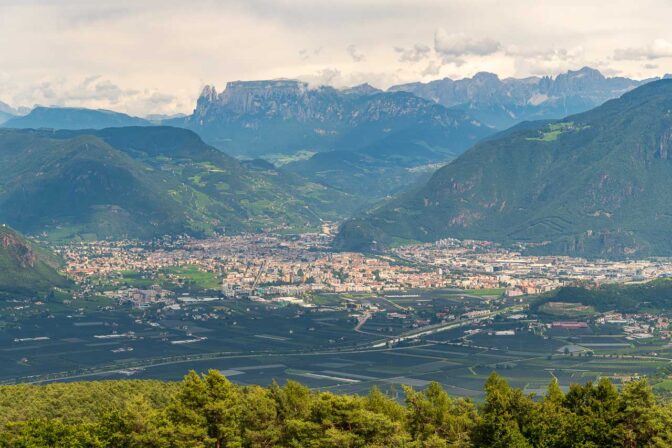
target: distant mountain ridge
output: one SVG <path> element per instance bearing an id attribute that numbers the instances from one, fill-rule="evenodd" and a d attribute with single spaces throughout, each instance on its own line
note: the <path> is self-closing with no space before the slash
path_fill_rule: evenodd
<path id="1" fill-rule="evenodd" d="M 30 129 L 67 129 L 71 130 L 88 129 L 101 129 L 111 127 L 136 126 L 147 126 L 152 125 L 148 120 L 113 111 L 101 109 L 95 109 L 60 107 L 46 107 L 38 106 L 24 116 L 12 117 L 1 125 L 5 128 Z"/>
<path id="2" fill-rule="evenodd" d="M 616 257 L 656 255 L 672 255 L 672 240 L 668 237 L 672 224 L 672 203 L 669 199 L 672 188 L 672 80 L 662 80 L 646 84 L 590 111 L 555 121 L 521 126 L 475 146 L 451 163 L 436 172 L 425 185 L 402 194 L 395 200 L 345 223 L 336 240 L 336 246 L 345 249 L 373 249 L 409 241 L 432 241 L 446 237 L 492 240 L 508 244 L 526 243 L 532 252 L 578 255 Z"/>
<path id="3" fill-rule="evenodd" d="M 16 109 L 12 107 L 6 103 L 0 101 L 0 125 L 9 119 L 17 116 L 22 114 L 23 110 L 21 109 Z"/>
<path id="4" fill-rule="evenodd" d="M 310 88 L 307 83 L 294 80 L 270 80 L 266 81 L 228 82 L 225 90 L 219 93 L 211 85 L 204 88 L 192 115 L 183 119 L 169 120 L 166 124 L 190 128 L 199 133 L 208 142 L 228 153 L 240 156 L 257 157 L 275 153 L 292 154 L 302 150 L 312 150 L 318 152 L 334 150 L 357 150 L 394 136 L 421 141 L 438 152 L 459 153 L 483 136 L 493 132 L 460 111 L 450 111 L 439 105 L 405 92 L 386 93 L 368 86 L 360 86 L 344 91 L 329 87 Z"/>
<path id="5" fill-rule="evenodd" d="M 537 77 L 500 79 L 497 75 L 485 72 L 478 73 L 471 78 L 456 80 L 446 78 L 425 83 L 410 83 L 390 87 L 387 91 L 405 91 L 436 102 L 446 107 L 462 110 L 488 125 L 500 129 L 504 129 L 522 121 L 544 119 L 555 119 L 588 110 L 639 86 L 656 79 L 636 80 L 623 77 L 606 77 L 597 70 L 587 67 L 578 70 L 566 72 L 553 78 L 549 76 Z"/>

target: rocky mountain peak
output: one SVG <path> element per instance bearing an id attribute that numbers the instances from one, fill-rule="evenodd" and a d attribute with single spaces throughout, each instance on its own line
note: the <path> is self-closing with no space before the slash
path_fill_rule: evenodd
<path id="1" fill-rule="evenodd" d="M 347 95 L 363 96 L 376 94 L 382 92 L 382 90 L 376 88 L 367 83 L 363 83 L 352 87 L 346 88 L 341 90 L 341 92 Z"/>
<path id="2" fill-rule="evenodd" d="M 497 74 L 487 72 L 478 72 L 471 78 L 475 82 L 481 84 L 490 83 L 488 84 L 497 83 L 501 82 Z"/>

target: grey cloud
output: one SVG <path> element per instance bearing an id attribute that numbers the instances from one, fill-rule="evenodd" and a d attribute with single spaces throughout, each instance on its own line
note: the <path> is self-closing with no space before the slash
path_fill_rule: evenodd
<path id="1" fill-rule="evenodd" d="M 399 47 L 395 47 L 395 52 L 399 53 L 399 62 L 418 62 L 426 58 L 430 55 L 431 49 L 429 46 L 422 44 L 416 44 L 412 47 L 408 48 Z"/>
<path id="2" fill-rule="evenodd" d="M 356 45 L 352 44 L 346 48 L 346 49 L 351 58 L 356 62 L 361 62 L 365 60 L 365 55 L 359 51 Z"/>
<path id="3" fill-rule="evenodd" d="M 311 50 L 306 48 L 299 51 L 299 55 L 302 60 L 307 60 L 313 57 L 319 56 L 322 50 L 322 46 Z"/>
<path id="4" fill-rule="evenodd" d="M 463 62 L 463 57 L 468 56 L 486 56 L 498 52 L 502 46 L 498 41 L 487 37 L 481 38 L 475 38 L 462 33 L 449 33 L 442 29 L 438 29 L 435 34 L 435 40 L 434 44 L 435 50 L 442 58 L 446 62 L 453 62 L 459 64 Z"/>
<path id="5" fill-rule="evenodd" d="M 422 75 L 425 76 L 435 76 L 439 74 L 441 69 L 441 65 L 434 61 L 430 61 L 426 68 L 422 71 Z"/>

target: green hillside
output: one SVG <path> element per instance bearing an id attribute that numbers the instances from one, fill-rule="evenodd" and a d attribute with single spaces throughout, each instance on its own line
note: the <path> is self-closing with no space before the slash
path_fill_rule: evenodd
<path id="1" fill-rule="evenodd" d="M 192 131 L 163 127 L 132 127 L 90 131 L 62 131 L 0 130 L 0 164 L 4 168 L 0 174 L 0 219 L 25 233 L 46 233 L 53 238 L 118 238 L 123 237 L 148 238 L 166 234 L 206 235 L 216 231 L 239 231 L 276 228 L 301 228 L 318 224 L 320 219 L 332 217 L 351 206 L 345 194 L 266 165 L 246 166 L 205 144 Z"/>
<path id="2" fill-rule="evenodd" d="M 68 281 L 57 272 L 58 260 L 45 250 L 36 246 L 5 225 L 0 225 L 0 298 L 33 296 L 46 294 L 54 287 L 65 287 L 69 285 Z"/>
<path id="3" fill-rule="evenodd" d="M 615 311 L 632 313 L 639 312 L 650 312 L 655 313 L 672 310 L 672 279 L 658 279 L 650 282 L 623 285 L 619 284 L 609 284 L 590 289 L 581 287 L 564 287 L 543 295 L 535 305 L 536 309 L 548 302 L 576 303 L 590 306 L 600 311 Z"/>
<path id="4" fill-rule="evenodd" d="M 410 240 L 431 241 L 446 237 L 493 240 L 505 243 L 527 243 L 533 252 L 619 257 L 633 255 L 671 255 L 672 247 L 669 230 L 672 225 L 672 202 L 668 199 L 672 184 L 672 79 L 648 84 L 590 111 L 555 122 L 521 126 L 475 146 L 433 175 L 425 185 L 401 195 L 398 199 L 345 224 L 337 240 L 338 247 L 350 249 L 368 249 Z"/>

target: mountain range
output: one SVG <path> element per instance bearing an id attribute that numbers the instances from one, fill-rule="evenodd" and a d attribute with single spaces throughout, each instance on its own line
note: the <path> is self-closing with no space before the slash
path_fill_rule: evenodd
<path id="1" fill-rule="evenodd" d="M 315 182 L 323 183 L 361 198 L 360 204 L 379 199 L 418 179 L 409 168 L 452 159 L 481 138 L 494 132 L 460 111 L 451 111 L 440 105 L 405 92 L 386 93 L 365 84 L 341 91 L 331 87 L 310 88 L 306 83 L 294 80 L 272 80 L 274 81 L 230 82 L 220 94 L 211 85 L 204 89 L 191 116 L 166 122 L 194 130 L 207 141 L 226 152 L 242 157 L 260 157 L 276 162 L 285 158 L 286 168 Z"/>
<path id="2" fill-rule="evenodd" d="M 435 103 L 404 92 L 385 93 L 365 85 L 343 91 L 325 86 L 311 89 L 306 83 L 295 80 L 271 80 L 269 81 L 229 82 L 224 90 L 219 94 L 213 86 L 205 86 L 192 115 L 165 123 L 189 128 L 197 132 L 208 142 L 232 155 L 255 157 L 279 154 L 293 154 L 299 151 L 363 150 L 384 140 L 398 147 L 411 142 L 419 142 L 438 154 L 457 154 L 490 131 L 462 112 L 449 110 Z"/>
<path id="3" fill-rule="evenodd" d="M 393 86 L 387 91 L 405 91 L 435 102 L 453 110 L 461 110 L 487 125 L 502 130 L 521 122 L 529 120 L 555 119 L 591 109 L 632 89 L 656 79 L 636 80 L 623 77 L 606 77 L 597 70 L 587 67 L 578 70 L 566 72 L 555 77 L 546 76 L 517 79 L 513 78 L 500 79 L 496 74 L 484 72 L 478 73 L 471 78 L 455 80 L 446 78 L 425 83 L 412 83 Z"/>
<path id="4" fill-rule="evenodd" d="M 352 201 L 343 193 L 279 170 L 264 161 L 241 162 L 206 144 L 192 131 L 167 127 L 123 127 L 96 131 L 0 130 L 0 220 L 25 233 L 36 234 L 46 233 L 51 238 L 148 238 L 169 234 L 206 235 L 216 231 L 237 232 L 263 229 L 302 228 L 318 225 L 322 219 L 351 211 Z"/>
<path id="5" fill-rule="evenodd" d="M 0 219 L 25 233 L 46 233 L 53 238 L 153 237 L 165 234 L 226 232 L 314 227 L 324 219 L 337 219 L 401 191 L 400 197 L 345 224 L 337 242 L 344 248 L 367 248 L 406 240 L 430 241 L 447 235 L 537 244 L 540 250 L 569 253 L 619 255 L 665 251 L 653 235 L 641 236 L 636 217 L 647 212 L 634 204 L 616 205 L 616 199 L 597 208 L 604 194 L 625 194 L 644 182 L 648 164 L 633 181 L 611 157 L 630 157 L 615 151 L 627 142 L 641 146 L 645 137 L 665 141 L 662 129 L 651 135 L 648 125 L 614 127 L 614 118 L 604 119 L 599 111 L 612 110 L 614 115 L 631 113 L 630 95 L 570 118 L 519 123 L 495 136 L 495 128 L 473 117 L 489 120 L 489 111 L 503 111 L 514 122 L 526 116 L 554 116 L 568 110 L 587 108 L 624 91 L 647 92 L 641 81 L 605 77 L 595 70 L 586 68 L 550 78 L 504 79 L 483 72 L 469 79 L 397 86 L 385 92 L 366 84 L 340 90 L 330 87 L 313 88 L 297 80 L 230 82 L 222 93 L 206 86 L 192 115 L 162 120 L 185 129 L 152 126 L 152 121 L 105 110 L 37 107 L 25 116 L 11 118 L 0 132 Z M 587 178 L 577 178 L 578 174 L 606 176 L 604 182 L 616 190 L 603 192 Z M 575 185 L 576 204 L 561 202 L 560 192 Z M 647 182 L 647 201 L 662 194 Z M 628 120 L 639 123 L 641 117 L 629 116 Z M 443 169 L 430 173 L 458 156 Z M 666 212 L 655 217 L 664 221 Z M 581 159 L 595 153 L 595 159 Z"/>
<path id="6" fill-rule="evenodd" d="M 424 180 L 433 169 L 452 160 L 473 144 L 497 131 L 529 119 L 555 119 L 592 108 L 646 82 L 620 77 L 607 78 L 595 69 L 585 68 L 551 77 L 501 78 L 491 73 L 478 73 L 474 77 L 457 80 L 447 78 L 426 83 L 414 83 L 394 86 L 384 91 L 365 84 L 340 90 L 332 87 L 312 87 L 303 82 L 291 79 L 229 82 L 220 93 L 212 85 L 204 88 L 191 115 L 172 117 L 153 115 L 145 119 L 109 111 L 72 108 L 38 107 L 25 116 L 10 118 L 3 127 L 45 129 L 97 129 L 122 126 L 144 126 L 160 123 L 194 130 L 207 142 L 228 154 L 244 159 L 262 158 L 316 183 L 320 183 L 354 196 L 357 206 L 370 204 Z"/>
<path id="7" fill-rule="evenodd" d="M 45 295 L 54 287 L 66 287 L 70 285 L 69 281 L 57 272 L 60 262 L 53 254 L 29 241 L 6 225 L 0 225 L 0 298 L 19 296 Z"/>
<path id="8" fill-rule="evenodd" d="M 439 170 L 422 186 L 405 192 L 396 199 L 345 223 L 336 239 L 336 246 L 345 249 L 373 249 L 408 241 L 432 241 L 447 237 L 492 240 L 508 244 L 525 243 L 531 252 L 614 257 L 672 254 L 672 240 L 668 237 L 672 222 L 672 202 L 668 199 L 672 186 L 672 80 L 662 80 L 649 83 L 589 111 L 559 120 L 520 125 L 476 145 L 452 162 Z"/>

